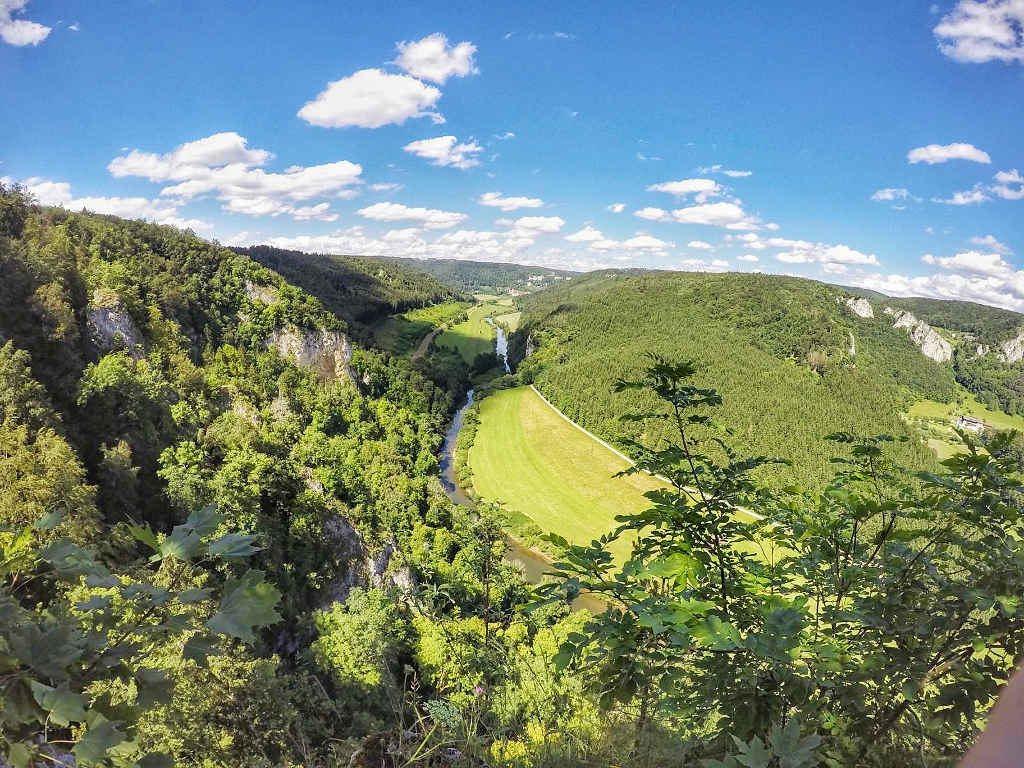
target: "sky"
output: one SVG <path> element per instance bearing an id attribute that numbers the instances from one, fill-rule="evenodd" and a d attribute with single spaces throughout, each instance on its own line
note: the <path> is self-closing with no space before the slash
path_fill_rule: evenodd
<path id="1" fill-rule="evenodd" d="M 624 267 L 793 274 L 900 295 L 957 298 L 1024 310 L 1024 0 L 924 2 L 651 2 L 379 3 L 147 0 L 0 0 L 0 180 L 25 185 L 40 202 L 187 227 L 227 245 L 266 244 L 317 252 L 504 261 L 579 270 Z"/>

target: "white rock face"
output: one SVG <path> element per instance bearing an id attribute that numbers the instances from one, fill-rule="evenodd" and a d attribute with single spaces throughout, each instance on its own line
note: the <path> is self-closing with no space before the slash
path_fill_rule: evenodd
<path id="1" fill-rule="evenodd" d="M 354 381 L 355 377 L 349 366 L 352 356 L 351 344 L 343 333 L 336 331 L 304 331 L 292 327 L 274 330 L 266 342 L 268 349 L 274 349 L 283 357 L 290 359 L 298 366 L 312 370 L 325 381 L 332 381 L 344 378 Z"/>
<path id="2" fill-rule="evenodd" d="M 849 334 L 850 344 L 848 352 L 851 356 L 855 356 L 856 352 L 856 346 L 854 334 L 851 331 Z"/>
<path id="3" fill-rule="evenodd" d="M 528 337 L 526 342 L 524 355 L 527 359 L 534 354 L 536 350 L 536 345 L 531 333 Z"/>
<path id="4" fill-rule="evenodd" d="M 123 345 L 135 359 L 139 359 L 143 356 L 141 348 L 143 337 L 132 318 L 116 294 L 96 288 L 88 308 L 86 320 L 89 339 L 96 348 L 104 352 Z"/>
<path id="5" fill-rule="evenodd" d="M 1000 344 L 1000 359 L 1006 363 L 1014 363 L 1018 362 L 1024 358 L 1024 331 L 1021 331 L 1017 336 Z"/>
<path id="6" fill-rule="evenodd" d="M 976 356 L 978 357 L 986 355 L 990 351 L 988 345 L 978 344 L 976 351 Z"/>
<path id="7" fill-rule="evenodd" d="M 244 288 L 247 298 L 253 301 L 260 301 L 268 305 L 276 303 L 279 297 L 278 292 L 275 288 L 271 286 L 259 285 L 247 280 Z"/>
<path id="8" fill-rule="evenodd" d="M 907 328 L 913 343 L 920 348 L 921 352 L 926 356 L 937 362 L 946 362 L 952 358 L 952 346 L 928 324 L 918 319 L 909 312 L 902 310 L 894 310 L 887 306 L 884 311 L 894 318 L 893 328 Z"/>
<path id="9" fill-rule="evenodd" d="M 872 305 L 864 298 L 847 297 L 845 304 L 853 313 L 862 318 L 873 318 L 874 316 Z"/>

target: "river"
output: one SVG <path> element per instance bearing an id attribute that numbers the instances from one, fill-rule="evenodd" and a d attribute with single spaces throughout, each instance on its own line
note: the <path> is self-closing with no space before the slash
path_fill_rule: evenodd
<path id="1" fill-rule="evenodd" d="M 470 509 L 476 505 L 466 490 L 459 485 L 455 465 L 455 452 L 458 435 L 462 427 L 466 411 L 473 404 L 474 390 L 469 388 L 465 401 L 454 416 L 451 424 L 445 435 L 439 464 L 441 482 L 446 493 L 453 502 Z M 546 556 L 524 545 L 514 538 L 505 535 L 506 550 L 505 559 L 519 567 L 528 583 L 537 584 L 550 569 L 552 561 Z M 573 608 L 587 610 L 593 613 L 600 613 L 606 606 L 594 596 L 584 594 L 573 602 Z M 486 318 L 497 330 L 496 351 L 503 361 L 506 372 L 510 371 L 505 355 L 507 350 L 507 338 L 502 328 Z"/>
<path id="2" fill-rule="evenodd" d="M 499 325 L 495 323 L 491 317 L 487 317 L 486 321 L 496 330 L 495 353 L 502 361 L 506 375 L 511 373 L 507 357 L 507 337 L 503 328 Z"/>

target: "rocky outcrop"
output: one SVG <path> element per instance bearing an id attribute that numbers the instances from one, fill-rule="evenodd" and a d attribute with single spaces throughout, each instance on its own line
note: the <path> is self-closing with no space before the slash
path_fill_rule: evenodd
<path id="1" fill-rule="evenodd" d="M 952 345 L 929 325 L 923 321 L 919 320 L 910 312 L 903 310 L 895 310 L 890 307 L 886 307 L 884 312 L 893 318 L 893 328 L 906 328 L 912 341 L 921 351 L 926 356 L 937 362 L 945 362 L 950 360 L 952 356 Z"/>
<path id="2" fill-rule="evenodd" d="M 856 355 L 856 344 L 854 335 L 851 331 L 849 334 L 850 344 L 848 351 L 849 355 L 854 356 Z"/>
<path id="3" fill-rule="evenodd" d="M 872 305 L 866 299 L 862 298 L 848 297 L 845 301 L 845 306 L 856 315 L 862 318 L 873 318 L 874 316 Z"/>
<path id="4" fill-rule="evenodd" d="M 999 356 L 1002 362 L 1011 364 L 1016 363 L 1024 359 L 1024 331 L 1021 331 L 1017 336 L 1001 343 Z"/>
<path id="5" fill-rule="evenodd" d="M 528 335 L 525 346 L 524 358 L 529 358 L 535 353 L 536 349 L 536 344 L 532 335 Z"/>
<path id="6" fill-rule="evenodd" d="M 349 365 L 352 357 L 352 347 L 347 337 L 339 331 L 316 330 L 312 331 L 289 327 L 274 330 L 265 342 L 268 349 L 274 349 L 282 356 L 294 362 L 297 366 L 311 370 L 325 381 L 333 381 L 341 379 L 355 380 L 355 376 Z"/>
<path id="7" fill-rule="evenodd" d="M 976 350 L 976 356 L 979 357 L 986 355 L 990 350 L 989 345 L 978 344 Z"/>
<path id="8" fill-rule="evenodd" d="M 244 287 L 246 297 L 251 301 L 260 301 L 268 305 L 276 303 L 279 298 L 278 290 L 272 286 L 260 285 L 247 280 Z"/>
<path id="9" fill-rule="evenodd" d="M 339 560 L 347 562 L 348 568 L 333 580 L 325 592 L 325 604 L 345 601 L 353 587 L 369 587 L 395 591 L 406 596 L 415 594 L 418 585 L 409 566 L 398 566 L 393 562 L 398 545 L 390 539 L 376 555 L 370 554 L 360 533 L 344 517 L 336 516 L 328 521 L 324 528 L 324 536 L 332 545 Z"/>
<path id="10" fill-rule="evenodd" d="M 97 288 L 94 292 L 86 314 L 86 322 L 89 339 L 95 348 L 103 352 L 124 348 L 137 360 L 143 356 L 143 336 L 117 294 L 109 290 Z"/>

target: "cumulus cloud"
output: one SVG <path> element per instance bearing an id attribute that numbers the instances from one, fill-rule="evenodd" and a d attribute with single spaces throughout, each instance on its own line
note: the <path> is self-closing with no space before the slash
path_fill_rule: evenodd
<path id="1" fill-rule="evenodd" d="M 161 190 L 161 196 L 190 200 L 202 195 L 215 194 L 226 211 L 254 216 L 290 215 L 299 220 L 335 221 L 337 215 L 329 212 L 329 205 L 325 202 L 310 206 L 299 206 L 295 204 L 326 196 L 349 198 L 356 195 L 355 186 L 361 183 L 362 167 L 347 160 L 313 166 L 289 166 L 281 173 L 268 172 L 261 167 L 274 157 L 268 150 L 249 148 L 245 138 L 233 132 L 224 132 L 183 144 L 164 155 L 134 149 L 126 155 L 115 158 L 107 165 L 113 177 L 142 177 L 154 182 L 178 182 Z"/>
<path id="2" fill-rule="evenodd" d="M 383 192 L 396 191 L 403 188 L 403 185 L 398 183 L 377 183 L 369 185 L 369 190 L 376 192 Z"/>
<path id="3" fill-rule="evenodd" d="M 1018 0 L 959 0 L 953 10 L 942 18 L 933 31 L 943 54 L 957 61 L 972 63 L 999 61 L 1010 63 L 1024 63 L 1024 4 Z"/>
<path id="4" fill-rule="evenodd" d="M 950 198 L 932 198 L 932 202 L 950 205 L 959 206 L 979 204 L 989 200 L 988 196 L 982 187 L 979 185 L 970 190 L 960 191 L 955 192 Z"/>
<path id="5" fill-rule="evenodd" d="M 543 200 L 536 198 L 530 198 L 521 196 L 515 197 L 503 197 L 500 192 L 489 192 L 481 195 L 478 201 L 481 205 L 497 208 L 505 212 L 508 212 L 524 208 L 537 208 L 543 206 Z"/>
<path id="6" fill-rule="evenodd" d="M 565 237 L 565 240 L 572 242 L 591 242 L 605 239 L 600 231 L 589 225 L 587 225 L 578 231 Z"/>
<path id="7" fill-rule="evenodd" d="M 477 49 L 472 43 L 465 41 L 451 47 L 445 35 L 437 32 L 418 41 L 410 42 L 401 42 L 397 44 L 399 54 L 394 63 L 414 77 L 443 84 L 452 76 L 461 77 L 478 73 L 473 57 Z"/>
<path id="8" fill-rule="evenodd" d="M 991 252 L 1005 255 L 1012 253 L 1012 249 L 1008 246 L 997 239 L 994 235 L 988 234 L 989 235 L 970 237 L 969 242 L 973 245 L 986 249 Z"/>
<path id="9" fill-rule="evenodd" d="M 179 214 L 179 207 L 176 203 L 162 200 L 152 200 L 141 197 L 108 197 L 98 196 L 74 197 L 69 182 L 56 182 L 32 176 L 21 183 L 42 205 L 61 206 L 72 211 L 86 210 L 94 213 L 110 215 L 131 219 L 143 219 L 162 224 L 200 231 L 213 229 L 209 223 L 196 219 L 184 219 Z"/>
<path id="10" fill-rule="evenodd" d="M 429 160 L 433 165 L 454 167 L 464 170 L 479 165 L 479 161 L 476 155 L 481 152 L 483 148 L 471 140 L 467 143 L 459 143 L 455 136 L 448 135 L 411 142 L 403 147 L 404 151 Z"/>
<path id="11" fill-rule="evenodd" d="M 907 159 L 910 164 L 914 164 L 923 162 L 931 165 L 957 159 L 966 160 L 984 164 L 991 164 L 991 159 L 987 152 L 983 151 L 968 143 L 957 142 L 946 145 L 932 144 L 910 150 L 907 155 Z"/>
<path id="12" fill-rule="evenodd" d="M 756 255 L 747 253 L 736 257 L 738 261 L 750 263 L 756 263 L 760 261 L 759 257 Z"/>
<path id="13" fill-rule="evenodd" d="M 719 259 L 712 260 L 696 259 L 685 259 L 680 262 L 681 269 L 688 271 L 713 272 L 723 272 L 727 270 L 729 265 L 728 261 Z"/>
<path id="14" fill-rule="evenodd" d="M 364 69 L 342 79 L 328 83 L 327 87 L 314 99 L 306 103 L 298 112 L 298 116 L 310 124 L 323 127 L 355 127 L 375 128 L 390 124 L 403 124 L 410 118 L 428 117 L 436 124 L 444 123 L 444 118 L 433 108 L 442 95 L 439 89 L 409 75 L 386 73 L 378 69 Z"/>
<path id="15" fill-rule="evenodd" d="M 903 201 L 914 198 L 906 188 L 885 188 L 878 190 L 872 194 L 870 199 L 877 202 L 888 202 Z"/>
<path id="16" fill-rule="evenodd" d="M 1007 171 L 999 171 L 995 176 L 996 184 L 991 187 L 992 192 L 1003 199 L 1012 200 L 1017 200 L 1024 199 L 1024 178 L 1017 169 Z"/>
<path id="17" fill-rule="evenodd" d="M 19 47 L 28 46 L 36 46 L 48 37 L 53 28 L 28 20 L 14 18 L 14 15 L 23 12 L 29 0 L 0 0 L 0 40 L 8 44 Z"/>
<path id="18" fill-rule="evenodd" d="M 902 296 L 920 296 L 934 298 L 972 301 L 1006 308 L 1020 312 L 1024 309 L 1024 272 L 1016 271 L 1004 276 L 974 276 L 955 273 L 942 273 L 920 276 L 908 276 L 897 274 L 883 274 L 879 273 L 853 276 L 850 283 L 891 295 Z"/>
<path id="19" fill-rule="evenodd" d="M 521 217 L 511 222 L 505 221 L 498 222 L 511 226 L 516 230 L 534 233 L 554 233 L 560 231 L 566 222 L 561 218 L 557 217 L 526 216 L 528 217 Z"/>
<path id="20" fill-rule="evenodd" d="M 634 215 L 640 218 L 653 221 L 664 221 L 670 218 L 668 212 L 663 209 L 652 207 L 645 207 L 634 212 Z"/>
<path id="21" fill-rule="evenodd" d="M 702 203 L 711 197 L 720 195 L 723 191 L 719 184 L 713 180 L 701 178 L 693 178 L 680 180 L 664 182 L 648 186 L 646 191 L 654 191 L 667 193 L 679 197 L 686 197 L 694 194 L 696 202 Z"/>
<path id="22" fill-rule="evenodd" d="M 418 221 L 427 229 L 446 229 L 456 226 L 468 218 L 467 214 L 420 207 L 410 207 L 400 204 L 389 202 L 381 202 L 358 210 L 357 213 L 365 218 L 386 222 L 409 221 Z"/>
<path id="23" fill-rule="evenodd" d="M 700 250 L 710 251 L 714 251 L 714 246 L 704 241 L 698 240 L 692 240 L 686 244 L 688 248 Z"/>
<path id="24" fill-rule="evenodd" d="M 732 202 L 721 202 L 698 205 L 672 211 L 672 217 L 676 222 L 708 225 L 734 230 L 756 230 L 768 225 L 763 225 L 760 219 L 745 212 L 739 204 Z"/>
<path id="25" fill-rule="evenodd" d="M 613 213 L 622 213 L 626 207 L 625 203 L 620 202 L 616 202 L 607 206 L 607 210 Z"/>
<path id="26" fill-rule="evenodd" d="M 936 257 L 931 254 L 927 254 L 921 258 L 924 263 L 938 266 L 944 269 L 967 275 L 995 277 L 1007 277 L 1012 271 L 1011 265 L 1002 259 L 998 253 L 986 253 L 973 250 L 958 253 L 951 257 Z"/>
<path id="27" fill-rule="evenodd" d="M 792 264 L 799 264 L 818 263 L 826 266 L 833 265 L 878 265 L 878 260 L 874 254 L 866 254 L 842 244 L 830 245 L 822 243 L 808 244 L 801 243 L 790 250 L 778 253 L 775 258 L 780 262 Z"/>

